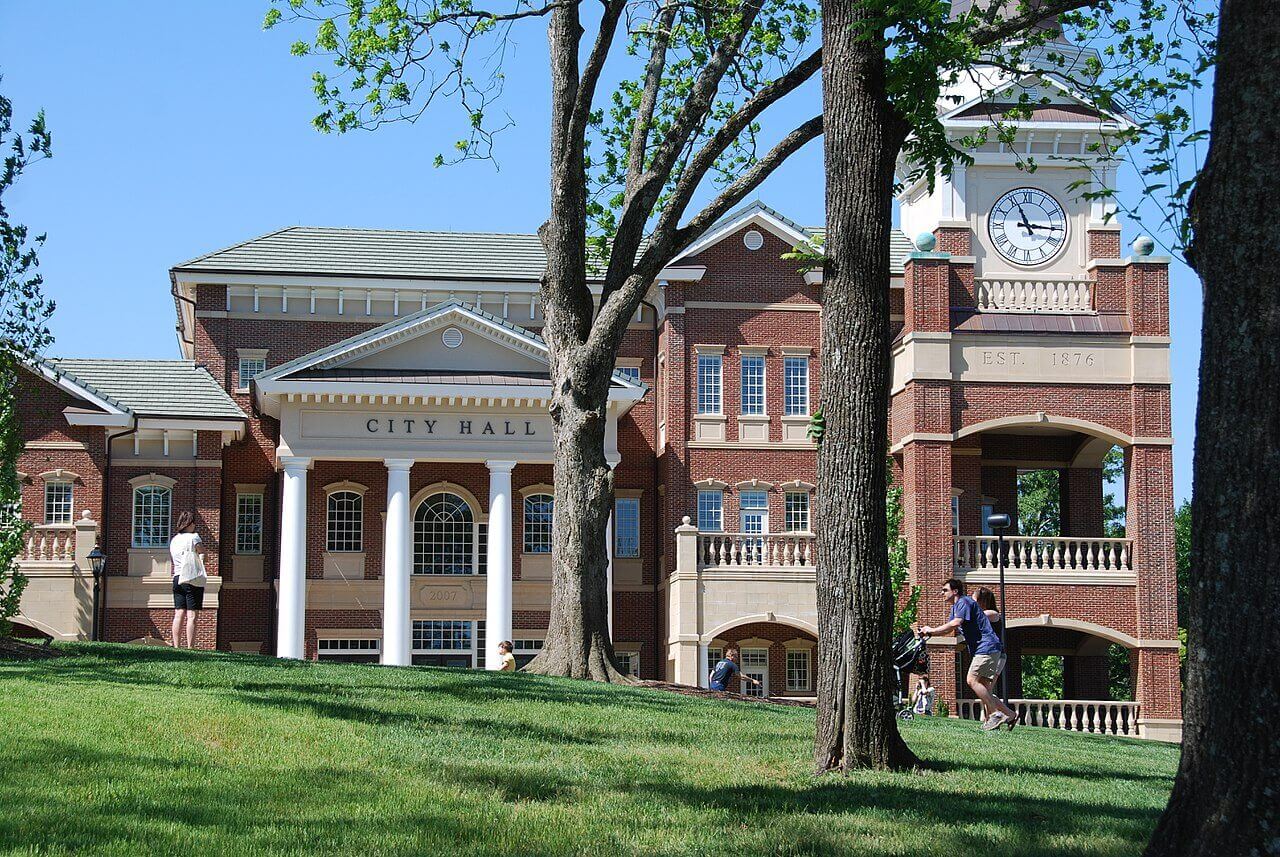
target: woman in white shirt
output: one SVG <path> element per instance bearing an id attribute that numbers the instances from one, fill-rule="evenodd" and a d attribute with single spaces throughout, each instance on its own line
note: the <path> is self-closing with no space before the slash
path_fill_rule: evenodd
<path id="1" fill-rule="evenodd" d="M 197 614 L 202 607 L 206 579 L 203 566 L 204 549 L 200 537 L 196 532 L 194 515 L 188 510 L 179 515 L 176 534 L 172 538 L 169 548 L 172 561 L 173 576 L 174 614 L 172 630 L 172 645 L 176 648 L 181 646 L 181 634 L 184 627 L 186 632 L 186 647 L 194 648 Z"/>

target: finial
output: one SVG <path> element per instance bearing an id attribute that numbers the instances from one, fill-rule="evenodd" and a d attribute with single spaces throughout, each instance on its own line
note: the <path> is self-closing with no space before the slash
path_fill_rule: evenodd
<path id="1" fill-rule="evenodd" d="M 1153 252 L 1155 248 L 1155 243 L 1153 238 L 1143 235 L 1135 239 L 1132 244 L 1133 251 L 1138 256 L 1150 256 Z"/>
<path id="2" fill-rule="evenodd" d="M 937 242 L 936 236 L 928 232 L 923 232 L 917 236 L 914 243 L 919 251 L 928 253 L 933 251 L 936 248 Z"/>
<path id="3" fill-rule="evenodd" d="M 691 517 L 687 515 L 682 516 L 682 526 L 689 526 L 691 523 Z"/>

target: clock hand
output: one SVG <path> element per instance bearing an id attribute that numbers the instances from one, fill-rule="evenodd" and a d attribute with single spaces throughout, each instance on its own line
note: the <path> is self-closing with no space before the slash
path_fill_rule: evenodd
<path id="1" fill-rule="evenodd" d="M 1022 206 L 1018 204 L 1018 209 L 1022 219 L 1017 225 L 1025 228 L 1028 232 L 1028 237 L 1034 234 L 1036 228 L 1031 225 L 1027 216 Z"/>

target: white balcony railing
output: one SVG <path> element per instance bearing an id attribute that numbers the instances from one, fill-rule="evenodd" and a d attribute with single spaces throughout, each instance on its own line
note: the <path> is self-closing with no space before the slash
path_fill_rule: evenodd
<path id="1" fill-rule="evenodd" d="M 1093 284 L 1091 280 L 1065 279 L 1026 280 L 991 278 L 975 278 L 977 304 L 979 311 L 1019 313 L 1085 313 L 1093 311 L 1092 288 Z"/>
<path id="2" fill-rule="evenodd" d="M 758 566 L 789 567 L 811 567 L 815 565 L 814 535 L 810 533 L 755 534 L 747 533 L 703 533 L 698 533 L 698 562 L 701 567 L 735 567 Z"/>
<path id="3" fill-rule="evenodd" d="M 74 563 L 76 558 L 76 530 L 74 526 L 53 528 L 34 528 L 28 531 L 26 541 L 17 559 L 21 563 Z"/>
<path id="4" fill-rule="evenodd" d="M 1017 699 L 1009 699 L 1009 705 L 1021 715 L 1022 724 L 1068 731 L 1095 734 L 1140 737 L 1138 723 L 1139 703 L 1131 701 Z M 982 720 L 982 706 L 980 701 L 971 698 L 958 701 L 958 714 L 962 719 Z"/>
<path id="5" fill-rule="evenodd" d="M 1004 563 L 1006 571 L 1112 572 L 1132 573 L 1131 540 L 1126 538 L 1098 538 L 1005 536 Z M 954 562 L 958 571 L 981 570 L 985 571 L 998 569 L 999 542 L 996 536 L 962 536 L 954 538 Z"/>

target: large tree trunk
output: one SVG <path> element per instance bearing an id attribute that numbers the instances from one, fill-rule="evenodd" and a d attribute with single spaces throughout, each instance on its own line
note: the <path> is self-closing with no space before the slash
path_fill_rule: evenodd
<path id="1" fill-rule="evenodd" d="M 1280 137 L 1272 112 L 1280 77 L 1280 18 L 1270 0 L 1225 0 L 1222 13 L 1209 154 L 1191 205 L 1195 234 L 1190 260 L 1203 280 L 1205 297 L 1194 467 L 1190 619 L 1183 750 L 1173 794 L 1148 847 L 1147 856 L 1280 854 L 1280 741 L 1276 733 L 1280 708 L 1280 670 L 1273 659 L 1280 650 L 1280 359 L 1280 285 L 1275 256 L 1280 240 L 1275 200 L 1280 199 Z"/>
<path id="2" fill-rule="evenodd" d="M 818 452 L 818 555 L 819 673 L 815 761 L 818 771 L 910 767 L 916 759 L 898 733 L 891 703 L 891 584 L 888 570 L 885 497 L 889 371 L 889 312 L 891 203 L 894 160 L 903 139 L 904 128 L 890 109 L 884 87 L 884 42 L 859 36 L 856 27 L 868 10 L 848 0 L 823 0 L 824 104 L 827 233 L 824 276 L 821 399 L 826 429 Z"/>
<path id="3" fill-rule="evenodd" d="M 604 455 L 608 392 L 613 369 L 611 353 L 601 356 L 585 349 L 596 309 L 586 278 L 586 183 L 583 139 L 575 127 L 573 112 L 579 86 L 578 45 L 582 32 L 576 4 L 568 4 L 552 12 L 548 33 L 552 83 L 551 162 L 551 202 L 549 218 L 539 232 L 548 259 L 541 290 L 545 312 L 543 335 L 550 349 L 555 493 L 552 552 L 552 598 L 547 636 L 542 651 L 525 668 L 526 672 L 607 681 L 628 681 L 615 665 L 608 626 L 607 556 L 606 533 L 613 495 L 613 477 Z"/>

